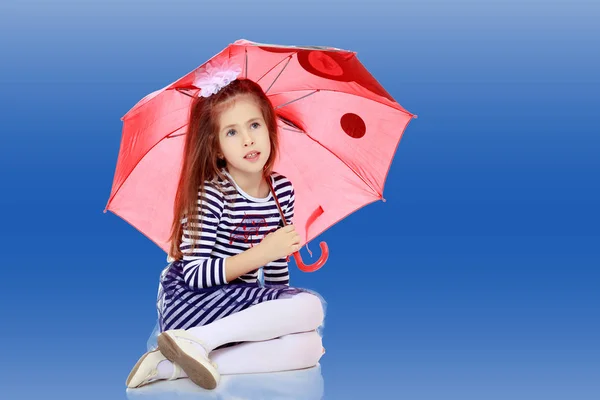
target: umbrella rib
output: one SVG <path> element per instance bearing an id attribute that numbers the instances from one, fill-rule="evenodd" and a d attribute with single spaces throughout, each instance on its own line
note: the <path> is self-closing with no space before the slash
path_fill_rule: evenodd
<path id="1" fill-rule="evenodd" d="M 164 138 L 169 139 L 177 137 L 186 135 L 185 131 L 184 133 L 182 133 L 174 135 L 168 135 Z"/>
<path id="2" fill-rule="evenodd" d="M 245 76 L 246 80 L 248 76 L 248 50 L 246 46 L 245 48 Z"/>
<path id="3" fill-rule="evenodd" d="M 290 62 L 291 60 L 291 56 L 289 56 L 288 58 L 287 56 L 287 61 L 283 68 L 281 70 L 270 85 L 265 92 L 265 94 L 268 93 L 268 92 L 278 79 L 281 75 Z"/>
<path id="4" fill-rule="evenodd" d="M 305 132 L 294 129 L 289 128 L 281 126 L 280 127 L 281 129 L 297 133 L 305 133 Z"/>
<path id="5" fill-rule="evenodd" d="M 117 195 L 126 181 L 133 172 L 138 166 L 140 163 L 150 152 L 153 149 L 164 140 L 169 138 L 176 137 L 182 135 L 168 136 L 172 133 L 180 129 L 185 126 L 185 124 L 174 130 L 172 130 L 169 134 L 165 135 L 162 139 L 158 141 L 147 150 L 146 152 L 139 160 L 122 181 L 112 196 L 110 196 L 108 201 L 103 212 L 106 213 L 110 205 L 113 200 Z"/>
<path id="6" fill-rule="evenodd" d="M 327 89 L 316 89 L 315 92 L 309 94 L 313 94 L 320 91 L 336 93 L 342 93 L 347 95 L 359 97 L 363 99 L 375 102 L 393 109 L 404 113 L 408 115 L 412 118 L 416 118 L 418 115 L 411 113 L 407 110 L 401 109 L 396 108 L 391 105 L 375 99 L 372 99 L 352 93 L 344 91 L 339 90 Z M 280 92 L 276 93 L 272 93 L 268 96 L 274 96 L 280 94 L 285 94 L 289 93 L 305 91 L 307 89 L 301 89 L 297 90 L 287 90 Z M 276 109 L 285 105 L 289 104 L 289 102 L 276 107 Z M 296 100 L 303 98 L 308 96 L 304 96 Z"/>
<path id="7" fill-rule="evenodd" d="M 194 98 L 194 96 L 190 94 L 183 91 L 185 89 L 180 88 L 176 88 L 176 90 L 180 93 L 192 98 Z"/>
<path id="8" fill-rule="evenodd" d="M 377 190 L 369 183 L 353 168 L 346 162 L 342 159 L 334 152 L 326 146 L 306 132 L 302 132 L 309 138 L 331 154 L 341 162 L 359 178 L 382 200 L 384 195 Z"/>
<path id="9" fill-rule="evenodd" d="M 291 58 L 298 52 L 294 52 L 294 53 L 289 55 L 284 58 L 283 58 L 275 64 L 259 78 L 254 82 L 258 83 L 268 74 L 279 65 L 284 61 L 287 59 L 291 60 Z"/>
<path id="10" fill-rule="evenodd" d="M 275 107 L 274 108 L 274 109 L 278 109 L 295 102 L 302 99 L 310 96 L 320 91 L 322 89 L 316 89 L 316 90 L 312 92 L 298 98 L 279 105 Z"/>

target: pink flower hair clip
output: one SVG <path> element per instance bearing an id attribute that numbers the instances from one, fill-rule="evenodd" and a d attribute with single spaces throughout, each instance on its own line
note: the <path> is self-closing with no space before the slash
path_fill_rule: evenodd
<path id="1" fill-rule="evenodd" d="M 242 70 L 240 66 L 234 63 L 230 63 L 228 59 L 224 59 L 221 63 L 215 60 L 204 67 L 196 71 L 195 78 L 193 85 L 201 90 L 198 96 L 208 97 L 218 92 L 238 77 Z"/>

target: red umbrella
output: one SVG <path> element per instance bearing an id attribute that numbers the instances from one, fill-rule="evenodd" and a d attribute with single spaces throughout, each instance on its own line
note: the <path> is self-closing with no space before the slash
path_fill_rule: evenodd
<path id="1" fill-rule="evenodd" d="M 294 186 L 296 195 L 294 223 L 302 239 L 302 244 L 306 244 L 336 223 L 370 203 L 381 200 L 388 172 L 399 142 L 410 120 L 416 116 L 399 105 L 358 60 L 355 52 L 329 47 L 272 45 L 239 40 L 228 46 L 205 63 L 169 85 L 146 96 L 124 115 L 122 137 L 111 193 L 104 212 L 109 210 L 132 225 L 166 252 L 169 248 L 169 236 L 173 215 L 173 206 L 177 186 L 189 108 L 199 89 L 193 85 L 196 73 L 208 64 L 228 62 L 241 66 L 243 76 L 260 84 L 269 97 L 279 117 L 280 139 L 280 157 L 273 169 L 290 179 Z M 321 242 L 322 255 L 316 263 L 306 266 L 298 252 L 294 254 L 297 265 L 302 271 L 314 271 L 324 264 L 328 256 L 326 242 Z"/>

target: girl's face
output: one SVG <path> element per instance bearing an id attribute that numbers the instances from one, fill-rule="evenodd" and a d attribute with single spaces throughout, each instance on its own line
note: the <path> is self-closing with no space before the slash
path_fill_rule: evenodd
<path id="1" fill-rule="evenodd" d="M 268 130 L 260 109 L 251 96 L 237 96 L 221 113 L 219 119 L 219 140 L 221 155 L 225 158 L 229 172 L 251 175 L 261 173 L 270 155 L 270 139 Z"/>

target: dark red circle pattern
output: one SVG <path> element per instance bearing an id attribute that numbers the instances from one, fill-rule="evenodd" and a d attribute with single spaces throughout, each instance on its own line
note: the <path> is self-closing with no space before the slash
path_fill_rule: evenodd
<path id="1" fill-rule="evenodd" d="M 355 82 L 370 91 L 391 101 L 395 101 L 360 63 L 353 53 L 347 52 L 320 50 L 310 50 L 309 48 L 295 47 L 291 46 L 287 48 L 264 47 L 260 46 L 262 50 L 278 53 L 286 53 L 297 51 L 298 62 L 302 68 L 313 75 L 337 81 L 346 82 Z M 361 138 L 366 134 L 366 125 L 363 119 L 359 115 L 352 113 L 345 113 L 340 120 L 341 127 L 348 136 L 356 139 Z M 313 48 L 317 49 L 320 47 L 316 46 Z"/>
<path id="2" fill-rule="evenodd" d="M 366 131 L 366 125 L 364 121 L 361 117 L 356 114 L 352 113 L 347 113 L 342 116 L 340 122 L 342 128 L 347 135 L 355 139 L 361 138 L 365 135 Z"/>

